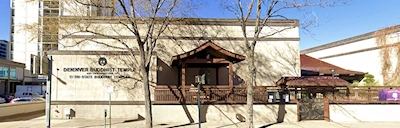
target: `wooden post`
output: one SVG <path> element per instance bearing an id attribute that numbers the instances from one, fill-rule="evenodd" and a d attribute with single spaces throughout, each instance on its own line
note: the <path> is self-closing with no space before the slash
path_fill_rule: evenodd
<path id="1" fill-rule="evenodd" d="M 228 81 L 230 90 L 229 92 L 230 92 L 228 95 L 228 100 L 229 102 L 234 101 L 233 98 L 232 92 L 233 93 L 234 93 L 233 86 L 233 68 L 232 64 L 233 66 L 232 62 L 229 62 L 229 83 Z M 232 99 L 231 97 L 232 95 Z"/>
<path id="2" fill-rule="evenodd" d="M 296 99 L 297 113 L 297 122 L 301 121 L 301 117 L 300 108 L 300 103 L 298 99 Z"/>
<path id="3" fill-rule="evenodd" d="M 332 92 L 333 100 L 336 101 L 336 97 L 335 93 L 336 89 L 335 91 L 335 85 L 332 89 L 333 91 Z M 326 92 L 326 91 L 325 90 L 325 92 Z"/>
<path id="4" fill-rule="evenodd" d="M 233 65 L 231 61 L 229 64 L 229 85 L 232 89 L 233 85 L 233 66 L 231 65 Z"/>
<path id="5" fill-rule="evenodd" d="M 346 91 L 347 101 L 350 101 L 350 92 L 349 87 L 346 87 Z"/>
<path id="6" fill-rule="evenodd" d="M 186 78 L 185 80 L 186 76 L 185 78 L 186 74 L 186 67 L 185 63 L 182 63 L 181 72 L 181 83 L 182 87 L 181 87 L 183 95 L 182 99 L 183 98 L 185 101 L 186 99 L 186 90 L 185 87 L 186 89 L 185 84 Z"/>
<path id="7" fill-rule="evenodd" d="M 330 118 L 329 105 L 329 98 L 328 100 L 327 95 L 326 91 L 323 95 L 324 101 L 324 120 L 330 122 Z"/>
<path id="8" fill-rule="evenodd" d="M 370 87 L 368 87 L 368 101 L 371 101 L 371 94 Z"/>
<path id="9" fill-rule="evenodd" d="M 219 71 L 218 73 L 219 67 L 217 67 L 216 70 L 216 85 L 219 85 Z"/>

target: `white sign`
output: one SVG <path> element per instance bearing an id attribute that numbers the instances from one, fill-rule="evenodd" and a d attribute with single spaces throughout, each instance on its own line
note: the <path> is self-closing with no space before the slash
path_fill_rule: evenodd
<path id="1" fill-rule="evenodd" d="M 399 98 L 398 97 L 398 93 L 394 92 L 396 93 L 392 93 L 392 97 L 395 99 Z"/>
<path id="2" fill-rule="evenodd" d="M 106 92 L 109 93 L 113 93 L 114 91 L 113 86 L 107 86 L 107 88 Z"/>

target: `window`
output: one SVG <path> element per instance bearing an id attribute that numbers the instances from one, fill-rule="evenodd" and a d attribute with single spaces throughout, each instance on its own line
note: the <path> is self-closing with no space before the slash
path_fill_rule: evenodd
<path id="1" fill-rule="evenodd" d="M 11 7 L 14 8 L 15 6 L 15 2 L 14 1 L 16 0 L 12 0 L 11 3 Z"/>

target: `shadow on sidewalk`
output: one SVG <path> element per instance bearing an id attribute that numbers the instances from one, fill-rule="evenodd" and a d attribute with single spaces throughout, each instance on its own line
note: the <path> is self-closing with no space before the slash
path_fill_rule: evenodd
<path id="1" fill-rule="evenodd" d="M 5 122 L 20 121 L 32 120 L 32 119 L 40 117 L 45 116 L 45 111 L 43 110 L 34 112 L 19 114 L 10 116 L 2 117 L 0 118 L 0 122 Z"/>
<path id="2" fill-rule="evenodd" d="M 146 119 L 142 116 L 138 114 L 138 118 L 136 119 L 129 120 L 125 120 L 121 122 L 119 122 L 111 123 L 111 125 L 119 124 L 128 123 L 139 121 L 145 120 Z M 79 127 L 82 128 L 95 127 L 104 126 L 104 124 L 101 124 L 97 125 L 93 125 Z M 107 121 L 106 125 L 110 125 Z"/>
<path id="3" fill-rule="evenodd" d="M 174 126 L 166 127 L 169 128 L 174 128 L 188 126 L 193 125 L 197 125 L 200 123 L 186 123 L 188 124 L 183 124 Z"/>
<path id="4" fill-rule="evenodd" d="M 279 122 L 275 122 L 277 123 L 273 123 L 269 124 L 259 127 L 260 128 L 266 128 L 276 124 L 279 124 Z"/>

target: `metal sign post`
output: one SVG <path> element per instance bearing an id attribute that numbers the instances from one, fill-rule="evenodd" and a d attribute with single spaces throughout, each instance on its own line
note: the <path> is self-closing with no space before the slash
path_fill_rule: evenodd
<path id="1" fill-rule="evenodd" d="M 104 128 L 106 128 L 106 121 L 107 113 L 107 109 L 105 109 L 104 112 Z"/>
<path id="2" fill-rule="evenodd" d="M 113 86 L 107 86 L 107 93 L 109 93 L 109 128 L 111 128 L 111 95 L 113 92 L 114 91 Z"/>
<path id="3" fill-rule="evenodd" d="M 198 94 L 197 98 L 198 102 L 198 118 L 199 122 L 198 124 L 199 126 L 197 127 L 201 128 L 201 102 L 200 95 L 201 89 L 200 91 L 201 87 L 200 89 L 201 84 L 205 84 L 205 74 L 201 74 L 203 75 L 199 75 L 195 76 L 195 82 L 198 83 L 197 90 Z"/>
<path id="4" fill-rule="evenodd" d="M 48 56 L 48 75 L 46 83 L 46 111 L 45 109 L 46 117 L 46 127 L 49 128 L 51 127 L 51 115 L 50 117 L 51 111 L 51 83 L 52 67 L 52 56 Z"/>

